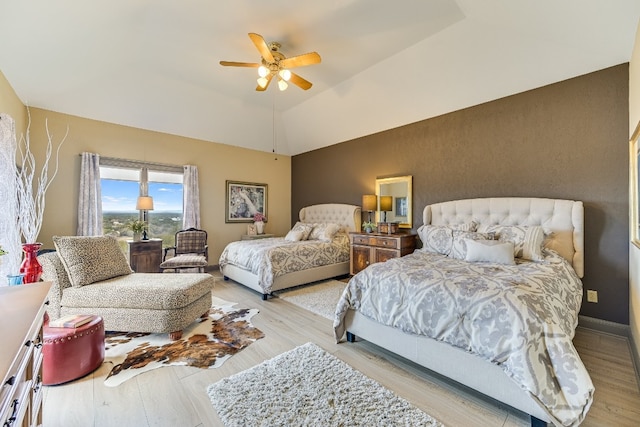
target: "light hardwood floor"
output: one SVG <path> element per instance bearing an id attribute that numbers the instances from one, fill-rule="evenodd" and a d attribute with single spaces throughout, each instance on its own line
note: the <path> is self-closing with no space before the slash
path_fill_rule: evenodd
<path id="1" fill-rule="evenodd" d="M 107 363 L 90 375 L 65 385 L 45 387 L 43 413 L 45 427 L 122 427 L 166 426 L 192 427 L 219 426 L 221 423 L 205 392 L 208 385 L 307 342 L 313 342 L 411 402 L 448 426 L 529 426 L 528 416 L 453 385 L 445 380 L 366 342 L 336 344 L 333 338 L 331 321 L 277 298 L 264 302 L 258 294 L 234 283 L 218 280 L 213 292 L 218 297 L 238 303 L 242 306 L 259 308 L 260 312 L 251 321 L 267 335 L 228 360 L 220 368 L 205 370 L 187 367 L 166 367 L 142 374 L 114 388 L 104 387 L 103 382 L 111 367 Z M 583 426 L 638 426 L 640 422 L 640 394 L 631 359 L 628 339 L 579 327 L 574 342 L 596 386 L 595 400 Z"/>

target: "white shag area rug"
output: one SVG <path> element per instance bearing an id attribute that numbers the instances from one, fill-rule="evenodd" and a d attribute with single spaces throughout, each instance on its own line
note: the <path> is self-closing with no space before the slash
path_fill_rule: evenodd
<path id="1" fill-rule="evenodd" d="M 347 284 L 343 282 L 335 280 L 329 280 L 324 282 L 298 287 L 293 289 L 276 292 L 278 297 L 326 318 L 333 321 L 335 316 L 335 310 L 338 302 Z"/>
<path id="2" fill-rule="evenodd" d="M 207 390 L 212 403 L 225 426 L 443 426 L 439 422 L 371 379 L 367 377 L 313 343 L 308 343 L 279 355 L 256 366 L 210 385 Z"/>

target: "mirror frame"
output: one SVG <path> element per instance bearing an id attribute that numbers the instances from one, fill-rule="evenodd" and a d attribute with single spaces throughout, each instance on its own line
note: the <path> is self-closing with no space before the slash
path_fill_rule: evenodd
<path id="1" fill-rule="evenodd" d="M 406 175 L 404 176 L 399 176 L 384 178 L 376 178 L 376 195 L 378 199 L 378 208 L 376 212 L 376 221 L 380 223 L 381 219 L 380 204 L 381 186 L 386 184 L 407 183 L 407 218 L 406 222 L 400 222 L 398 226 L 400 228 L 405 228 L 412 229 L 412 175 Z"/>

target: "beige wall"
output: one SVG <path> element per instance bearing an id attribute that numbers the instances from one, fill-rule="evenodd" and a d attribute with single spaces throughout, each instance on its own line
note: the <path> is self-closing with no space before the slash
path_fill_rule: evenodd
<path id="1" fill-rule="evenodd" d="M 56 145 L 69 127 L 69 134 L 60 152 L 60 169 L 46 196 L 45 217 L 39 239 L 45 248 L 53 248 L 52 235 L 76 235 L 80 159 L 79 154 L 85 151 L 98 153 L 105 156 L 178 165 L 191 164 L 199 167 L 201 210 L 201 226 L 209 232 L 210 264 L 217 265 L 219 257 L 226 244 L 246 233 L 246 224 L 225 224 L 225 180 L 232 180 L 264 183 L 268 184 L 268 221 L 265 231 L 283 236 L 290 227 L 290 195 L 291 183 L 290 176 L 291 160 L 289 156 L 278 155 L 276 160 L 273 154 L 202 141 L 91 120 L 40 109 L 31 108 L 31 143 L 39 168 L 42 164 L 46 141 L 45 124 L 46 119 Z M 0 107 L 19 110 L 19 106 L 12 105 L 5 107 L 4 92 L 14 92 L 0 82 L 3 99 Z"/>
<path id="2" fill-rule="evenodd" d="M 599 303 L 583 302 L 581 314 L 628 325 L 629 272 L 628 223 L 628 64 L 621 65 L 437 117 L 295 156 L 292 160 L 292 212 L 307 204 L 333 202 L 360 204 L 362 194 L 373 194 L 376 177 L 413 175 L 413 208 L 414 230 L 422 223 L 422 211 L 425 205 L 442 201 L 480 197 L 541 197 L 582 200 L 585 207 L 585 267 L 584 288 L 599 291 Z"/>
<path id="3" fill-rule="evenodd" d="M 3 73 L 0 70 L 0 112 L 7 113 L 15 120 L 17 133 L 19 135 L 25 132 L 27 119 L 26 120 L 27 110 L 15 93 L 13 89 L 6 79 Z"/>
<path id="4" fill-rule="evenodd" d="M 640 364 L 640 248 L 636 247 L 632 242 L 629 246 L 630 256 L 629 261 L 630 269 L 629 310 L 630 312 L 630 327 L 636 360 Z M 635 43 L 629 70 L 629 137 L 633 134 L 636 126 L 640 120 L 640 26 L 639 24 L 636 36 Z"/>

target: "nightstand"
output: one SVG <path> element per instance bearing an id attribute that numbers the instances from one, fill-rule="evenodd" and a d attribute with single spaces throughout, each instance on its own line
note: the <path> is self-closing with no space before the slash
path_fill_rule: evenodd
<path id="1" fill-rule="evenodd" d="M 150 240 L 128 241 L 129 249 L 129 263 L 133 271 L 137 273 L 156 273 L 161 271 L 159 267 L 162 262 L 162 239 L 148 239 Z"/>
<path id="2" fill-rule="evenodd" d="M 416 245 L 416 234 L 412 233 L 385 234 L 375 233 L 366 233 L 350 232 L 350 274 L 353 275 L 364 269 L 369 265 L 378 262 L 383 262 L 389 259 L 403 256 L 413 252 Z"/>
<path id="3" fill-rule="evenodd" d="M 241 240 L 254 240 L 258 239 L 271 238 L 276 236 L 273 234 L 265 234 L 247 235 L 246 234 L 241 236 Z"/>

